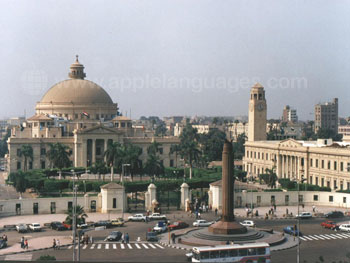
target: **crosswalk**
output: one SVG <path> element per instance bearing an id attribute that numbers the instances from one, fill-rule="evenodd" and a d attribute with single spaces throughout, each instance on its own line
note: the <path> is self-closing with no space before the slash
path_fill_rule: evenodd
<path id="1" fill-rule="evenodd" d="M 8 255 L 3 259 L 6 261 L 17 261 L 15 262 L 24 261 L 30 261 L 32 260 L 32 256 L 34 255 L 26 253 L 23 253 L 19 254 Z"/>
<path id="2" fill-rule="evenodd" d="M 125 244 L 121 243 L 101 243 L 97 244 L 93 243 L 95 244 L 91 244 L 85 245 L 87 244 L 81 244 L 80 249 L 84 250 L 89 249 L 99 249 L 97 250 L 103 249 L 107 250 L 109 249 L 113 250 L 117 250 L 119 249 L 124 250 L 129 249 L 127 250 L 138 249 L 136 250 L 145 249 L 164 249 L 164 247 L 158 244 L 154 243 L 155 244 L 147 243 L 129 243 Z M 71 245 L 66 248 L 68 249 L 72 249 L 74 245 Z M 77 245 L 76 244 L 76 249 L 78 249 L 80 247 Z"/>
<path id="3" fill-rule="evenodd" d="M 322 241 L 338 239 L 345 239 L 350 238 L 350 234 L 343 233 L 340 233 L 336 234 L 324 234 L 312 235 L 300 236 L 299 238 L 304 241 Z"/>

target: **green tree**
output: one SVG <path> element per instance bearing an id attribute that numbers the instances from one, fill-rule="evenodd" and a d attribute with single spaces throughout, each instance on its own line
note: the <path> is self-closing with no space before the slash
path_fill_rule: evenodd
<path id="1" fill-rule="evenodd" d="M 26 175 L 24 172 L 20 171 L 18 173 L 12 174 L 14 175 L 11 179 L 13 183 L 13 185 L 18 193 L 20 193 L 20 198 L 22 198 L 22 193 L 24 193 L 28 187 L 29 183 L 25 175 Z"/>
<path id="2" fill-rule="evenodd" d="M 164 123 L 163 122 L 158 125 L 157 126 L 155 130 L 155 136 L 165 136 L 167 131 L 167 129 Z"/>
<path id="3" fill-rule="evenodd" d="M 144 169 L 147 174 L 151 176 L 159 177 L 159 175 L 164 174 L 164 168 L 163 164 L 157 155 L 151 154 L 149 154 L 147 160 L 145 164 L 145 168 Z"/>
<path id="4" fill-rule="evenodd" d="M 76 224 L 81 224 L 85 223 L 85 220 L 88 216 L 85 212 L 83 207 L 79 205 L 77 205 L 76 208 Z M 75 207 L 72 207 L 72 209 L 70 209 L 66 212 L 67 216 L 65 220 L 65 223 L 72 225 L 73 221 L 73 208 Z"/>
<path id="5" fill-rule="evenodd" d="M 244 145 L 247 138 L 245 134 L 246 133 L 242 133 L 237 136 L 237 141 L 235 142 L 233 142 L 233 146 L 234 158 L 237 159 L 242 159 L 245 154 L 245 147 Z"/>
<path id="6" fill-rule="evenodd" d="M 121 158 L 121 144 L 118 142 L 112 142 L 114 143 L 109 143 L 107 148 L 105 152 L 104 151 L 104 156 L 105 156 L 107 161 L 107 165 L 110 166 L 111 172 L 111 181 L 113 181 L 114 167 L 118 160 L 119 159 Z"/>
<path id="7" fill-rule="evenodd" d="M 194 162 L 196 162 L 201 154 L 201 152 L 199 149 L 199 137 L 197 129 L 193 128 L 191 124 L 187 123 L 182 132 L 180 136 L 180 154 L 181 156 L 184 160 L 187 165 L 189 165 L 190 169 L 190 179 L 192 179 L 192 170 Z"/>
<path id="8" fill-rule="evenodd" d="M 278 179 L 278 178 L 275 172 L 275 167 L 274 167 L 271 169 L 266 168 L 266 172 L 265 174 L 261 174 L 259 175 L 259 179 L 264 181 L 270 188 L 274 188 L 276 187 L 276 183 Z"/>
<path id="9" fill-rule="evenodd" d="M 174 144 L 172 145 L 171 145 L 169 153 L 169 155 L 174 154 L 175 154 L 175 165 L 177 168 L 177 159 L 179 152 L 180 154 L 181 149 L 179 144 Z"/>
<path id="10" fill-rule="evenodd" d="M 6 134 L 2 139 L 1 141 L 0 139 L 0 157 L 4 157 L 8 152 L 8 148 L 7 141 L 11 134 L 11 130 L 9 129 L 7 129 L 7 133 Z"/>
<path id="11" fill-rule="evenodd" d="M 133 178 L 134 174 L 141 173 L 142 171 L 142 164 L 140 158 L 141 153 L 142 155 L 142 149 L 138 146 L 131 144 L 125 144 L 123 151 L 124 149 L 123 163 L 128 164 L 130 164 L 130 167 L 129 167 L 131 179 L 133 182 Z"/>
<path id="12" fill-rule="evenodd" d="M 317 133 L 317 138 L 320 139 L 328 139 L 330 138 L 334 140 L 335 141 L 341 141 L 342 137 L 342 135 L 341 134 L 337 134 L 334 130 L 325 128 L 320 128 Z"/>
<path id="13" fill-rule="evenodd" d="M 28 159 L 32 161 L 33 161 L 33 150 L 32 146 L 28 145 L 29 144 L 25 144 L 21 146 L 20 153 L 20 157 L 24 156 L 24 170 L 26 173 L 28 166 Z"/>
<path id="14" fill-rule="evenodd" d="M 70 157 L 72 153 L 70 148 L 67 146 L 63 144 L 59 143 L 53 143 L 49 144 L 50 150 L 47 152 L 47 156 L 50 161 L 51 165 L 51 167 L 56 168 L 60 170 L 71 166 L 71 162 Z"/>
<path id="15" fill-rule="evenodd" d="M 92 167 L 91 168 L 91 172 L 94 174 L 98 174 L 99 180 L 100 178 L 102 173 L 103 177 L 103 182 L 105 179 L 105 175 L 108 171 L 107 170 L 106 163 L 102 161 L 97 161 L 99 162 L 94 163 Z"/>
<path id="16" fill-rule="evenodd" d="M 201 134 L 199 137 L 199 142 L 204 155 L 208 162 L 212 161 L 221 160 L 222 158 L 222 151 L 224 143 L 226 138 L 226 134 L 222 131 L 218 129 L 212 129 L 206 134 Z"/>

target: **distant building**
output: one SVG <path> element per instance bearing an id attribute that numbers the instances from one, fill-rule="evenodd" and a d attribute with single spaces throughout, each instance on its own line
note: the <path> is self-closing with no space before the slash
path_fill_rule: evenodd
<path id="1" fill-rule="evenodd" d="M 342 134 L 344 138 L 344 136 L 345 136 L 349 137 L 347 136 L 350 136 L 350 125 L 340 125 L 338 128 L 338 134 Z"/>
<path id="2" fill-rule="evenodd" d="M 336 133 L 338 133 L 338 98 L 334 98 L 332 102 L 327 102 L 323 104 L 319 104 L 315 105 L 315 133 L 317 133 L 319 129 L 328 129 L 332 130 Z"/>
<path id="3" fill-rule="evenodd" d="M 283 110 L 282 119 L 283 122 L 297 122 L 298 120 L 297 113 L 296 109 L 292 109 L 289 105 L 286 105 Z"/>

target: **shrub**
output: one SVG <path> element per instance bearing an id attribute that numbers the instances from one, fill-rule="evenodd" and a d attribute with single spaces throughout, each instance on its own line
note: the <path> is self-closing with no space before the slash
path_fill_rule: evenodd
<path id="1" fill-rule="evenodd" d="M 43 256 L 39 256 L 41 257 L 36 260 L 38 261 L 56 261 L 56 260 L 55 256 L 45 255 L 41 255 Z"/>

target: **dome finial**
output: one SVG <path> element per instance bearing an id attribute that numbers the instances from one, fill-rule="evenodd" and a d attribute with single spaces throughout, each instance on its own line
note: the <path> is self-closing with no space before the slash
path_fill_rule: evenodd
<path id="1" fill-rule="evenodd" d="M 79 63 L 78 57 L 80 56 L 78 55 L 76 55 L 76 62 Z"/>

